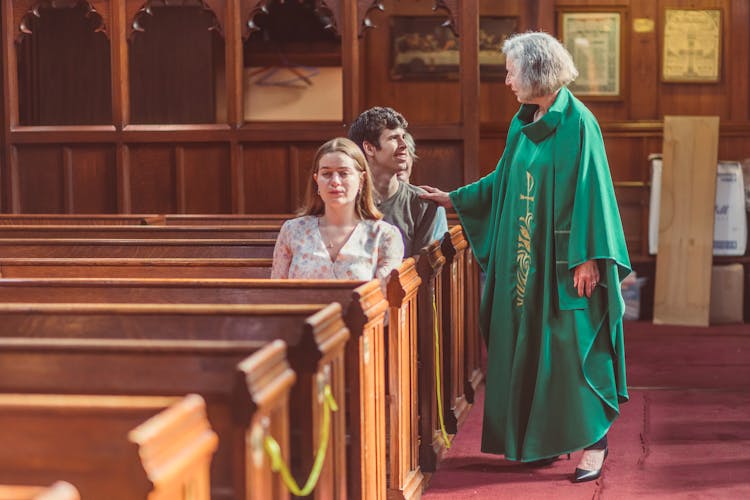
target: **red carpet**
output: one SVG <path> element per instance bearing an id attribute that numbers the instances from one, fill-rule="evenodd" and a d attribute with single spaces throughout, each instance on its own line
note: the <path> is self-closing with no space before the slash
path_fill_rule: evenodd
<path id="1" fill-rule="evenodd" d="M 452 499 L 623 499 L 648 498 L 681 499 L 750 499 L 750 328 L 746 325 L 699 328 L 656 326 L 650 323 L 628 322 L 626 326 L 626 349 L 631 400 L 622 406 L 622 414 L 609 433 L 610 451 L 603 476 L 598 481 L 573 485 L 569 480 L 581 453 L 572 453 L 570 462 L 564 458 L 547 468 L 535 469 L 479 452 L 484 391 L 479 391 L 475 405 L 438 470 L 431 478 L 423 497 L 427 500 Z"/>

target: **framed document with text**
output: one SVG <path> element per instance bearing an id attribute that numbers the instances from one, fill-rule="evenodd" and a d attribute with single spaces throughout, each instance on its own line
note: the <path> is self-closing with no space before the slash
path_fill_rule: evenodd
<path id="1" fill-rule="evenodd" d="M 718 82 L 720 77 L 721 31 L 721 10 L 715 9 L 706 10 L 688 9 L 665 9 L 663 37 L 662 72 L 662 81 L 667 82 L 709 83 Z"/>
<path id="2" fill-rule="evenodd" d="M 623 21 L 624 13 L 620 10 L 595 10 L 577 11 L 560 10 L 558 18 L 561 41 L 572 56 L 580 75 L 569 87 L 575 95 L 603 99 L 622 99 L 623 76 L 622 71 Z"/>

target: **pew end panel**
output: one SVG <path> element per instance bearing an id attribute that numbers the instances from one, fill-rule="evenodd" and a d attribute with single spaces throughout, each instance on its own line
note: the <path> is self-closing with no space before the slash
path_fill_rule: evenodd
<path id="1" fill-rule="evenodd" d="M 445 382 L 445 375 L 441 369 L 444 364 L 441 334 L 442 328 L 442 315 L 440 311 L 442 304 L 442 282 L 441 275 L 445 262 L 445 258 L 442 253 L 440 241 L 435 241 L 420 251 L 417 268 L 422 284 L 418 293 L 417 303 L 419 320 L 418 325 L 419 392 L 420 436 L 419 452 L 421 469 L 426 472 L 435 472 L 438 463 L 449 446 L 442 431 L 442 418 L 438 410 L 438 397 L 442 398 L 442 391 L 437 389 Z"/>
<path id="2" fill-rule="evenodd" d="M 80 500 L 80 496 L 77 489 L 69 483 L 64 481 L 57 481 L 48 487 L 34 486 L 8 485 L 0 485 L 0 500 Z"/>
<path id="3" fill-rule="evenodd" d="M 469 406 L 465 393 L 465 369 L 464 365 L 465 347 L 465 331 L 464 327 L 466 303 L 465 296 L 465 254 L 468 246 L 461 225 L 454 225 L 445 235 L 441 242 L 441 250 L 447 262 L 441 274 L 443 295 L 442 296 L 442 339 L 444 351 L 443 366 L 446 384 L 443 388 L 444 404 L 444 416 L 447 432 L 455 435 L 468 414 Z"/>
<path id="4" fill-rule="evenodd" d="M 202 397 L 196 394 L 190 394 L 129 432 L 128 439 L 135 446 L 154 490 L 149 496 L 149 500 L 165 500 L 183 498 L 210 499 L 210 469 L 211 459 L 218 446 L 218 436 L 211 428 L 206 415 L 205 402 Z"/>
<path id="5" fill-rule="evenodd" d="M 417 296 L 421 282 L 415 266 L 415 259 L 410 257 L 405 260 L 398 269 L 392 271 L 389 277 L 387 288 L 389 307 L 388 342 L 388 410 L 390 422 L 389 460 L 389 498 L 411 499 L 420 497 L 425 484 L 425 479 L 419 465 L 419 440 L 418 375 Z"/>
<path id="6" fill-rule="evenodd" d="M 290 391 L 297 377 L 289 366 L 286 356 L 286 344 L 280 340 L 275 340 L 237 365 L 238 382 L 235 386 L 235 391 L 240 393 L 233 398 L 234 417 L 240 429 L 246 429 L 242 440 L 233 440 L 241 446 L 236 452 L 244 454 L 245 472 L 244 498 L 248 500 L 260 500 L 271 499 L 286 500 L 290 498 L 289 492 L 278 474 L 271 470 L 270 458 L 264 450 L 264 439 L 270 435 L 278 444 L 283 458 L 288 464 L 291 460 L 289 446 L 289 432 L 290 424 L 289 401 Z"/>
<path id="7" fill-rule="evenodd" d="M 57 477 L 76 485 L 83 498 L 130 499 L 134 498 L 177 499 L 195 498 L 209 500 L 208 468 L 217 440 L 206 418 L 203 399 L 196 395 L 177 397 L 1 394 L 0 402 L 0 481 L 33 484 L 51 483 L 50 477 Z"/>
<path id="8" fill-rule="evenodd" d="M 474 403 L 476 390 L 484 379 L 482 355 L 482 345 L 483 341 L 479 326 L 479 307 L 481 300 L 481 272 L 478 264 L 471 249 L 467 248 L 465 253 L 466 303 L 465 326 L 465 388 L 466 398 L 470 405 Z"/>
<path id="9" fill-rule="evenodd" d="M 347 312 L 347 322 L 353 335 L 346 352 L 346 381 L 349 395 L 353 403 L 349 405 L 348 423 L 351 429 L 357 429 L 358 439 L 351 438 L 351 453 L 355 459 L 349 461 L 350 497 L 372 500 L 384 500 L 386 496 L 386 428 L 385 405 L 386 394 L 384 330 L 385 314 L 388 308 L 379 280 L 372 280 L 356 288 L 352 295 L 352 301 Z"/>

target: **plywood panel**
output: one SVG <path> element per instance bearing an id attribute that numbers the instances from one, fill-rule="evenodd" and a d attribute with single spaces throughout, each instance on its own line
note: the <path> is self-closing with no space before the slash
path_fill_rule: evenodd
<path id="1" fill-rule="evenodd" d="M 73 213 L 117 213 L 117 187 L 114 151 L 112 147 L 102 146 L 83 146 L 72 149 L 71 153 L 72 159 L 71 191 L 72 195 L 71 208 Z"/>
<path id="2" fill-rule="evenodd" d="M 659 231 L 659 241 L 655 286 L 654 323 L 709 326 L 709 313 L 717 155 L 718 149 L 719 117 L 700 117 L 666 116 L 664 126 L 663 163 Z"/>
<path id="3" fill-rule="evenodd" d="M 176 188 L 176 175 L 174 161 L 173 147 L 166 145 L 132 145 L 130 149 L 130 178 L 132 209 L 133 213 L 177 213 Z"/>
<path id="4" fill-rule="evenodd" d="M 60 146 L 45 146 L 31 145 L 18 147 L 18 160 L 20 205 L 22 213 L 65 213 L 64 192 L 64 178 L 62 166 Z"/>
<path id="5" fill-rule="evenodd" d="M 184 194 L 184 213 L 231 213 L 231 196 L 229 154 L 228 145 L 222 143 L 218 145 L 196 145 L 185 147 L 183 151 L 184 170 L 182 178 Z"/>

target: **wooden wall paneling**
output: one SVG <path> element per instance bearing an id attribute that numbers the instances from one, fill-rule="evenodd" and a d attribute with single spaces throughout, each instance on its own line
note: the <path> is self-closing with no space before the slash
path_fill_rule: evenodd
<path id="1" fill-rule="evenodd" d="M 549 33 L 556 33 L 554 12 L 555 0 L 528 0 L 519 2 L 521 5 L 521 18 L 522 22 L 520 31 L 537 30 L 545 31 Z"/>
<path id="2" fill-rule="evenodd" d="M 746 0 L 732 0 L 729 12 L 725 20 L 729 36 L 729 47 L 728 52 L 731 56 L 731 61 L 722 61 L 726 66 L 728 74 L 727 78 L 730 91 L 729 99 L 730 105 L 730 114 L 729 119 L 735 121 L 747 121 L 750 117 L 750 99 L 748 82 L 750 81 L 750 3 Z M 750 156 L 750 149 L 747 154 Z"/>
<path id="3" fill-rule="evenodd" d="M 132 193 L 130 159 L 130 150 L 129 146 L 119 141 L 115 146 L 115 162 L 117 185 L 117 212 L 125 214 L 132 213 Z"/>
<path id="4" fill-rule="evenodd" d="M 60 145 L 25 145 L 17 148 L 17 154 L 19 210 L 24 213 L 65 213 L 65 181 L 63 169 L 63 157 Z"/>
<path id="5" fill-rule="evenodd" d="M 372 11 L 370 17 L 377 28 L 366 31 L 364 40 L 367 73 L 363 108 L 375 106 L 391 106 L 403 114 L 412 126 L 417 124 L 432 125 L 457 124 L 461 122 L 461 93 L 458 80 L 392 80 L 390 75 L 391 61 L 391 39 L 392 35 L 391 16 L 411 16 L 434 17 L 435 27 L 439 27 L 447 18 L 445 11 L 432 12 L 433 2 L 414 0 L 383 0 L 384 11 Z"/>
<path id="6" fill-rule="evenodd" d="M 627 120 L 645 120 L 658 118 L 658 88 L 660 75 L 658 50 L 661 46 L 657 38 L 659 17 L 658 3 L 651 0 L 630 0 L 630 30 L 629 43 L 622 49 L 630 51 L 629 65 L 622 68 L 628 78 L 629 98 L 627 103 L 628 109 Z M 653 27 L 649 31 L 648 26 L 649 21 L 653 23 Z"/>
<path id="7" fill-rule="evenodd" d="M 446 190 L 452 190 L 458 188 L 466 183 L 462 169 L 459 167 L 465 159 L 464 149 L 460 138 L 452 141 L 419 141 L 417 145 L 417 151 L 420 158 L 414 165 L 412 183 L 417 185 L 428 184 Z"/>
<path id="8" fill-rule="evenodd" d="M 18 73 L 19 124 L 32 126 L 45 125 L 98 125 L 111 123 L 112 103 L 110 42 L 108 30 L 109 14 L 108 4 L 101 3 L 97 4 L 102 10 L 98 11 L 93 2 L 87 3 L 37 4 L 38 17 L 29 10 L 29 2 L 24 5 L 17 3 L 16 20 L 20 18 L 25 30 L 30 32 L 20 36 L 16 45 Z"/>
<path id="9" fill-rule="evenodd" d="M 66 213 L 117 213 L 117 175 L 114 148 L 110 145 L 76 145 L 75 147 L 69 146 L 64 147 L 64 165 L 66 180 Z"/>
<path id="10" fill-rule="evenodd" d="M 647 254 L 647 241 L 644 242 L 644 238 L 647 234 L 647 227 L 644 232 L 644 208 L 647 208 L 648 200 L 648 188 L 640 183 L 623 183 L 615 186 L 615 192 L 628 248 L 628 251 L 631 256 L 643 254 L 645 249 Z"/>
<path id="11" fill-rule="evenodd" d="M 503 78 L 495 80 L 480 79 L 479 100 L 479 109 L 480 113 L 479 120 L 481 124 L 491 124 L 501 127 L 507 127 L 519 106 L 514 94 L 508 89 Z M 517 18 L 517 25 L 520 32 L 524 23 L 522 19 L 522 4 L 527 2 L 499 2 L 495 0 L 480 0 L 480 16 L 486 16 L 513 17 Z M 480 162 L 478 175 L 485 175 L 488 163 L 482 157 L 483 146 L 480 145 L 479 163 Z M 484 132 L 480 132 L 480 143 L 484 141 Z M 499 154 L 491 161 L 493 169 L 495 160 L 499 158 Z"/>
<path id="12" fill-rule="evenodd" d="M 291 190 L 291 175 L 288 148 L 283 144 L 268 146 L 263 146 L 251 144 L 244 144 L 242 157 L 243 165 L 243 187 L 246 205 L 246 212 L 251 213 L 288 213 L 293 202 L 293 194 Z"/>
<path id="13" fill-rule="evenodd" d="M 190 7 L 152 7 L 153 16 L 138 11 L 132 21 L 141 27 L 140 31 L 132 34 L 129 43 L 129 58 L 131 119 L 133 123 L 214 123 L 216 119 L 213 58 L 214 54 L 213 43 L 224 43 L 215 30 L 210 30 L 216 20 L 213 11 Z"/>
<path id="14" fill-rule="evenodd" d="M 227 143 L 219 144 L 186 145 L 180 146 L 182 161 L 177 163 L 178 168 L 182 173 L 181 189 L 183 200 L 179 213 L 231 213 L 232 203 L 231 195 L 230 152 Z"/>
<path id="15" fill-rule="evenodd" d="M 311 182 L 311 174 L 315 155 L 320 144 L 300 144 L 302 145 L 290 147 L 290 159 L 292 182 L 292 203 L 288 212 L 293 212 L 300 208 L 304 202 L 304 195 L 308 182 Z"/>
<path id="16" fill-rule="evenodd" d="M 461 119 L 463 130 L 462 144 L 463 156 L 462 160 L 463 170 L 461 185 L 476 181 L 479 177 L 480 114 L 479 109 L 480 79 L 479 56 L 479 0 L 460 0 L 460 15 L 458 15 L 460 48 L 460 64 L 461 112 Z"/>
<path id="17" fill-rule="evenodd" d="M 504 134 L 481 134 L 479 158 L 480 170 L 479 175 L 482 177 L 494 171 L 505 147 L 506 130 Z"/>
<path id="18" fill-rule="evenodd" d="M 231 213 L 237 213 L 242 214 L 246 213 L 246 206 L 244 184 L 244 161 L 243 163 L 244 150 L 243 145 L 233 138 L 229 145 L 230 161 L 230 179 Z"/>
<path id="19" fill-rule="evenodd" d="M 662 53 L 659 54 L 657 73 L 660 80 L 659 92 L 660 96 L 660 104 L 659 117 L 666 115 L 718 115 L 721 120 L 729 120 L 732 103 L 730 101 L 730 84 L 728 80 L 729 69 L 736 59 L 729 50 L 730 29 L 732 24 L 730 20 L 731 13 L 730 0 L 661 0 L 657 31 L 659 35 L 659 51 L 663 50 L 664 25 L 666 8 L 695 9 L 718 9 L 722 10 L 721 19 L 721 38 L 720 77 L 718 83 L 677 83 L 661 81 L 661 73 Z"/>
<path id="20" fill-rule="evenodd" d="M 17 213 L 19 209 L 17 197 L 18 191 L 17 178 L 14 178 L 13 171 L 18 166 L 14 164 L 14 155 L 10 140 L 10 129 L 16 125 L 18 117 L 17 86 L 17 74 L 10 69 L 16 67 L 15 49 L 14 42 L 13 11 L 12 2 L 0 2 L 0 20 L 2 24 L 2 67 L 3 113 L 2 136 L 2 163 L 0 173 L 0 180 L 3 184 L 0 188 L 0 209 Z"/>
<path id="21" fill-rule="evenodd" d="M 341 39 L 342 79 L 343 77 L 343 121 L 345 125 L 351 124 L 361 112 L 362 100 L 360 91 L 361 69 L 360 65 L 361 55 L 361 44 L 359 36 L 359 7 L 357 2 L 343 0 L 339 2 L 335 0 L 330 4 L 337 4 L 340 15 L 338 19 L 339 23 L 337 29 Z"/>
<path id="22" fill-rule="evenodd" d="M 128 146 L 129 151 L 128 156 L 129 160 L 130 185 L 132 189 L 131 198 L 131 208 L 134 213 L 177 213 L 174 147 L 167 144 L 133 144 Z"/>
<path id="23" fill-rule="evenodd" d="M 612 134 L 605 136 L 604 141 L 612 177 L 614 182 L 621 181 L 626 181 L 631 182 L 644 180 L 644 167 L 647 153 L 642 150 L 643 144 L 639 137 L 620 136 Z"/>
<path id="24" fill-rule="evenodd" d="M 117 130 L 121 130 L 129 123 L 130 111 L 129 86 L 129 56 L 127 38 L 127 28 L 129 19 L 127 18 L 125 1 L 113 1 L 111 11 L 110 43 L 112 78 L 112 113 L 113 123 Z"/>
<path id="25" fill-rule="evenodd" d="M 248 20 L 241 18 L 241 4 L 243 0 L 229 0 L 226 5 L 226 18 L 224 22 L 224 46 L 225 50 L 224 61 L 224 76 L 226 99 L 226 111 L 227 121 L 232 128 L 239 128 L 243 122 L 243 68 L 244 64 L 243 57 L 243 28 Z M 238 148 L 236 143 L 231 147 Z"/>

